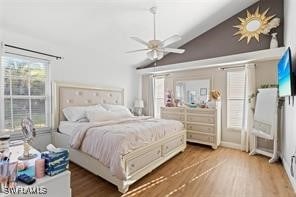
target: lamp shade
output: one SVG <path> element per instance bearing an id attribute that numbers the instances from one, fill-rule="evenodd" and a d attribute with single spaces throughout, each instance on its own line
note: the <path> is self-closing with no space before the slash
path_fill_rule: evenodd
<path id="1" fill-rule="evenodd" d="M 134 106 L 136 108 L 144 108 L 144 103 L 142 99 L 137 99 L 136 101 L 135 99 Z"/>

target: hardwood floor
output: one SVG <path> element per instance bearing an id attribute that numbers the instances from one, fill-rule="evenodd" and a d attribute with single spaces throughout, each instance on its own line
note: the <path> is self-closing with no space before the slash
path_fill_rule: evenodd
<path id="1" fill-rule="evenodd" d="M 281 197 L 296 196 L 294 193 L 284 169 L 280 163 L 268 164 L 268 158 L 261 156 L 250 156 L 242 151 L 224 148 L 220 148 L 213 150 L 206 146 L 188 144 L 187 149 L 153 171 L 131 186 L 128 193 L 124 194 L 123 196 L 147 196 L 151 197 L 168 196 L 186 196 L 190 197 L 194 196 L 209 197 Z M 72 173 L 71 180 L 72 193 L 74 197 L 93 196 L 115 196 L 122 196 L 117 190 L 117 187 L 83 169 L 71 162 L 70 169 Z"/>

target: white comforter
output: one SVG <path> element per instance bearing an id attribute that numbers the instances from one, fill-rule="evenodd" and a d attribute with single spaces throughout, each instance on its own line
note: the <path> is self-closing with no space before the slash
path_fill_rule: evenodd
<path id="1" fill-rule="evenodd" d="M 183 131 L 183 124 L 179 121 L 159 119 L 155 119 L 148 117 L 134 117 L 127 119 L 123 119 L 116 121 L 112 121 L 97 123 L 90 123 L 79 126 L 74 130 L 71 140 L 71 147 L 75 149 L 79 149 L 97 159 L 104 165 L 110 169 L 111 173 L 121 180 L 125 180 L 127 176 L 125 172 L 121 158 L 124 155 L 136 149 L 156 141 L 173 133 Z"/>

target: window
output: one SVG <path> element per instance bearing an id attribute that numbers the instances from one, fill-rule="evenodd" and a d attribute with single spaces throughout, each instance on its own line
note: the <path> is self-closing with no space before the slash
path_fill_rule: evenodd
<path id="1" fill-rule="evenodd" d="M 154 79 L 154 111 L 154 117 L 156 118 L 160 118 L 160 108 L 164 106 L 164 100 L 165 102 L 164 93 L 165 95 L 164 88 L 164 81 L 165 81 L 164 77 L 158 77 Z"/>
<path id="2" fill-rule="evenodd" d="M 232 72 L 227 72 L 227 128 L 237 129 L 241 129 L 242 127 L 243 110 L 244 104 L 245 81 L 245 71 L 230 71 Z"/>
<path id="3" fill-rule="evenodd" d="M 19 131 L 21 122 L 26 117 L 31 118 L 36 129 L 48 128 L 50 124 L 50 107 L 49 103 L 50 95 L 48 70 L 49 62 L 37 59 L 29 58 L 21 56 L 3 56 L 1 59 L 1 63 L 0 72 L 1 76 L 0 87 L 2 87 L 0 93 L 0 129 L 3 131 L 10 132 Z"/>

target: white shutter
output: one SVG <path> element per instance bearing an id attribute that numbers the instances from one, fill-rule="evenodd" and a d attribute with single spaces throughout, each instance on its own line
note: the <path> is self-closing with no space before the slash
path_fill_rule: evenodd
<path id="1" fill-rule="evenodd" d="M 239 71 L 231 71 L 227 72 L 227 128 L 240 129 L 241 129 L 242 125 L 243 111 L 244 100 L 245 82 L 245 72 L 246 71 L 243 70 Z"/>
<path id="2" fill-rule="evenodd" d="M 20 126 L 21 120 L 27 117 L 32 119 L 36 128 L 45 128 L 49 127 L 49 119 L 50 115 L 49 110 L 49 90 L 50 92 L 49 83 L 49 62 L 38 59 L 19 56 L 8 56 L 4 55 L 1 59 L 1 72 L 4 79 L 0 82 L 2 87 L 0 96 L 0 100 L 4 105 L 4 109 L 1 109 L 1 113 L 4 113 L 4 120 L 0 121 L 1 127 L 5 131 L 15 131 L 20 130 Z"/>
<path id="3" fill-rule="evenodd" d="M 164 88 L 165 88 L 164 85 L 165 80 L 164 77 L 158 77 L 154 79 L 154 84 L 155 82 L 154 88 L 155 86 L 154 93 L 154 117 L 156 118 L 160 118 L 160 108 L 164 106 L 164 93 L 165 95 Z"/>

